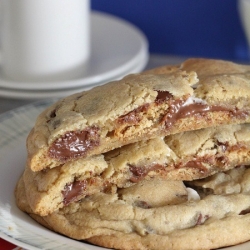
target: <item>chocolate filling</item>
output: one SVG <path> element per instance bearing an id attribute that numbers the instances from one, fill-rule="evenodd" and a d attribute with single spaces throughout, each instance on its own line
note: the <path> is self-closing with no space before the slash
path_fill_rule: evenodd
<path id="1" fill-rule="evenodd" d="M 245 215 L 249 213 L 250 213 L 250 208 L 243 210 L 238 214 L 241 215 Z"/>
<path id="2" fill-rule="evenodd" d="M 208 112 L 214 112 L 223 111 L 227 112 L 231 115 L 243 119 L 249 115 L 247 111 L 241 111 L 236 108 L 232 109 L 217 105 L 210 106 L 206 104 L 202 103 L 198 103 L 186 104 L 186 99 L 189 97 L 186 97 L 182 100 L 173 100 L 173 95 L 167 91 L 158 91 L 158 94 L 155 100 L 155 105 L 159 105 L 164 102 L 167 102 L 169 106 L 168 110 L 162 115 L 161 122 L 167 129 L 171 127 L 180 119 L 196 115 L 202 115 Z M 65 134 L 53 142 L 49 149 L 49 157 L 57 159 L 61 161 L 67 161 L 68 159 L 75 158 L 86 155 L 89 150 L 100 145 L 99 127 L 93 126 L 81 131 L 70 131 Z M 119 117 L 117 120 L 117 124 L 124 124 L 129 126 L 136 125 L 142 120 L 143 115 L 147 112 L 150 107 L 150 104 L 145 104 L 124 115 Z M 50 115 L 51 119 L 56 116 L 56 112 L 57 111 L 53 110 Z M 58 121 L 55 120 L 54 127 L 58 126 Z M 109 135 L 113 136 L 114 132 Z"/>
<path id="3" fill-rule="evenodd" d="M 117 122 L 120 124 L 125 124 L 123 123 L 130 124 L 138 124 L 140 121 L 142 117 L 141 118 L 140 113 L 143 113 L 147 111 L 149 107 L 149 104 L 145 104 L 141 106 L 128 113 L 125 115 L 119 117 Z"/>
<path id="4" fill-rule="evenodd" d="M 217 112 L 222 111 L 229 112 L 234 116 L 241 118 L 245 118 L 248 114 L 248 112 L 240 111 L 236 109 L 234 110 L 224 107 L 216 105 L 214 105 L 210 106 L 202 103 L 193 103 L 188 105 L 184 105 L 184 101 L 177 100 L 173 100 L 171 104 L 167 114 L 164 116 L 161 122 L 165 123 L 166 127 L 171 127 L 177 120 L 196 115 L 200 115 L 204 114 L 208 112 Z"/>
<path id="5" fill-rule="evenodd" d="M 137 166 L 129 164 L 129 169 L 132 174 L 133 174 L 131 178 L 130 177 L 130 181 L 136 183 L 140 181 L 151 171 L 163 170 L 165 169 L 163 165 L 158 164 L 154 164 L 147 166 Z"/>
<path id="6" fill-rule="evenodd" d="M 158 93 L 155 102 L 156 105 L 160 105 L 165 102 L 168 103 L 169 107 L 165 114 L 161 119 L 161 123 L 165 124 L 166 128 L 169 128 L 173 126 L 177 120 L 196 115 L 201 115 L 205 114 L 209 112 L 218 112 L 220 111 L 229 112 L 231 115 L 241 119 L 245 119 L 249 114 L 249 112 L 240 110 L 236 108 L 234 109 L 218 105 L 212 105 L 210 106 L 206 104 L 199 102 L 195 102 L 190 104 L 186 104 L 188 96 L 182 99 L 174 100 L 173 96 L 170 92 L 166 91 L 157 91 Z M 118 118 L 118 124 L 122 124 L 126 123 L 131 125 L 140 123 L 141 118 L 141 114 L 147 112 L 150 106 L 149 104 L 145 104 L 130 112 L 129 113 Z"/>
<path id="7" fill-rule="evenodd" d="M 92 149 L 100 144 L 100 136 L 98 133 L 99 129 L 97 127 L 93 126 L 83 131 L 69 132 L 68 132 L 63 136 L 56 140 L 54 142 L 49 149 L 49 153 L 50 157 L 58 159 L 62 161 L 84 155 L 88 152 L 87 151 Z"/>
<path id="8" fill-rule="evenodd" d="M 186 168 L 188 169 L 193 168 L 198 169 L 200 173 L 204 173 L 208 172 L 208 170 L 204 165 L 202 160 L 191 160 L 193 161 L 188 161 L 185 165 L 181 165 L 177 167 L 180 168 Z"/>
<path id="9" fill-rule="evenodd" d="M 227 150 L 229 146 L 229 143 L 227 142 L 221 143 L 223 142 L 217 141 L 217 144 L 220 148 L 222 152 L 228 151 Z"/>
<path id="10" fill-rule="evenodd" d="M 223 165 L 224 166 L 228 164 L 228 157 L 226 156 L 221 156 L 219 153 L 217 156 L 217 154 L 214 156 L 205 156 L 201 158 L 197 159 L 194 159 L 189 161 L 184 164 L 182 163 L 175 167 L 178 168 L 192 169 L 197 169 L 202 175 L 206 175 L 213 170 L 213 166 L 215 165 L 219 167 L 219 166 Z M 205 164 L 207 164 L 211 167 L 207 168 Z"/>
<path id="11" fill-rule="evenodd" d="M 67 205 L 72 202 L 76 200 L 78 196 L 82 194 L 84 190 L 86 190 L 87 185 L 87 181 L 85 180 L 83 181 L 75 181 L 72 183 L 67 184 L 62 192 L 63 197 L 63 201 L 64 205 Z"/>
<path id="12" fill-rule="evenodd" d="M 221 111 L 230 112 L 231 114 L 232 115 L 242 119 L 246 118 L 248 116 L 249 112 L 245 111 L 242 111 L 236 108 L 234 109 L 227 108 L 219 105 L 212 105 L 210 106 L 206 104 L 202 103 L 199 102 L 186 105 L 185 102 L 186 102 L 185 98 L 182 100 L 176 100 L 172 99 L 173 95 L 167 91 L 158 91 L 158 94 L 155 101 L 156 104 L 160 104 L 167 101 L 169 102 L 169 108 L 167 112 L 163 117 L 161 121 L 161 122 L 165 124 L 167 128 L 171 127 L 177 120 L 191 116 L 196 115 L 200 115 L 204 114 L 208 112 L 217 112 Z"/>
<path id="13" fill-rule="evenodd" d="M 170 99 L 173 98 L 173 95 L 167 91 L 156 91 L 158 92 L 155 102 L 161 104 L 159 103 L 165 102 L 165 101 Z"/>

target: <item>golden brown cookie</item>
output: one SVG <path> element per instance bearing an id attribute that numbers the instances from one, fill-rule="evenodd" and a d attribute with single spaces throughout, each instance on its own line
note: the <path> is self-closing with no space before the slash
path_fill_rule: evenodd
<path id="1" fill-rule="evenodd" d="M 240 125 L 226 125 L 193 131 L 189 131 L 161 138 L 160 137 L 127 145 L 101 155 L 80 159 L 66 163 L 60 167 L 34 172 L 27 166 L 24 172 L 24 181 L 27 191 L 26 191 L 29 204 L 34 212 L 43 216 L 51 213 L 69 204 L 85 197 L 99 192 L 110 193 L 115 193 L 118 188 L 123 188 L 135 185 L 144 179 L 148 180 L 153 178 L 157 179 L 178 180 L 190 180 L 203 178 L 219 172 L 234 168 L 236 166 L 250 164 L 250 124 L 242 124 Z"/>
<path id="2" fill-rule="evenodd" d="M 200 188 L 200 184 L 190 182 L 193 191 L 197 190 L 201 196 L 193 198 L 188 194 L 189 187 L 184 186 L 181 181 L 161 181 L 153 179 L 139 183 L 132 187 L 117 190 L 117 193 L 111 194 L 98 193 L 85 198 L 47 216 L 41 217 L 37 216 L 33 217 L 40 223 L 52 230 L 78 240 L 84 240 L 100 246 L 117 249 L 160 249 L 180 250 L 213 249 L 238 244 L 250 240 L 250 198 L 249 194 L 250 184 L 250 176 L 249 167 L 241 167 L 236 169 L 225 172 L 223 178 L 219 177 L 226 187 L 231 185 L 227 180 L 230 175 L 232 181 L 245 188 L 240 191 L 236 189 L 229 194 L 223 192 L 215 194 L 217 188 L 216 184 L 210 185 L 211 193 L 207 194 L 205 190 Z M 34 216 L 25 198 L 25 187 L 21 177 L 16 190 L 16 197 L 22 197 L 23 200 L 20 205 L 20 198 L 17 199 L 17 205 L 24 211 Z M 202 180 L 203 186 L 212 181 L 209 178 Z M 169 190 L 172 194 L 166 199 Z M 160 194 L 157 198 L 157 189 Z M 232 171 L 240 171 L 236 174 Z M 216 173 L 214 180 L 218 177 Z M 152 195 L 147 195 L 153 191 Z"/>
<path id="3" fill-rule="evenodd" d="M 193 130 L 223 124 L 244 123 L 250 121 L 250 79 L 249 75 L 250 66 L 239 65 L 224 61 L 203 59 L 191 59 L 178 66 L 169 66 L 139 74 L 130 75 L 121 80 L 108 83 L 85 92 L 80 93 L 64 98 L 45 110 L 38 118 L 27 140 L 28 158 L 28 166 L 34 171 L 39 171 L 43 169 L 52 168 L 76 159 L 106 152 L 130 143 L 189 130 Z"/>

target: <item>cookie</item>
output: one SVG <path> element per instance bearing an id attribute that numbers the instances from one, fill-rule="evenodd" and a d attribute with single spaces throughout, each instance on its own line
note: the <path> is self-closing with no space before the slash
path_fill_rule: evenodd
<path id="1" fill-rule="evenodd" d="M 181 181 L 145 180 L 131 187 L 123 189 L 118 189 L 116 193 L 112 194 L 99 193 L 86 197 L 79 202 L 75 202 L 47 216 L 40 217 L 40 223 L 59 233 L 78 240 L 83 240 L 104 247 L 119 249 L 165 249 L 180 250 L 211 249 L 238 244 L 250 240 L 250 198 L 249 194 L 250 184 L 250 167 L 243 166 L 223 173 L 224 177 L 220 179 L 224 186 L 230 187 L 231 183 L 227 181 L 229 178 L 243 188 L 239 192 L 238 188 L 228 194 L 223 192 L 216 194 L 216 182 L 210 185 L 211 191 L 208 195 L 200 184 L 189 182 L 194 193 L 196 189 L 201 195 L 194 198 L 189 195 L 188 188 Z M 22 177 L 16 189 L 16 197 L 22 196 L 24 201 L 19 205 L 20 199 L 17 199 L 17 205 L 24 211 L 33 216 L 25 197 L 25 187 Z M 203 186 L 210 182 L 210 179 L 203 179 Z M 237 175 L 231 171 L 240 171 Z M 167 199 L 169 190 L 171 190 L 169 199 Z M 213 179 L 217 179 L 216 173 Z M 158 191 L 159 197 L 155 195 Z"/>
<path id="2" fill-rule="evenodd" d="M 202 178 L 213 175 L 215 173 L 225 171 L 233 168 L 236 166 L 250 164 L 250 124 L 240 124 L 236 125 L 225 125 L 192 131 L 188 131 L 160 138 L 160 137 L 127 145 L 104 154 L 87 158 L 78 159 L 77 161 L 68 162 L 58 167 L 37 172 L 33 172 L 29 167 L 26 167 L 23 178 L 26 188 L 27 199 L 33 211 L 38 214 L 44 216 L 85 197 L 100 192 L 111 194 L 115 193 L 118 188 L 124 188 L 132 186 L 140 182 L 145 179 L 183 180 L 188 181 Z"/>
<path id="3" fill-rule="evenodd" d="M 33 171 L 38 171 L 59 166 L 69 161 L 104 153 L 127 144 L 156 137 L 223 124 L 245 123 L 250 121 L 249 113 L 250 109 L 250 93 L 249 74 L 250 66 L 239 65 L 224 61 L 203 59 L 189 60 L 178 66 L 168 66 L 139 74 L 130 75 L 121 80 L 108 83 L 85 92 L 78 93 L 60 100 L 45 110 L 38 118 L 28 137 L 27 142 L 28 159 L 27 164 Z"/>
<path id="4" fill-rule="evenodd" d="M 209 194 L 214 194 L 218 195 L 225 194 L 245 193 L 249 193 L 250 191 L 250 187 L 249 183 L 250 177 L 250 169 L 245 167 L 246 166 L 240 166 L 225 172 L 221 172 L 211 176 L 204 179 L 197 180 L 190 182 L 186 182 L 186 186 L 187 185 L 191 187 L 195 187 L 200 193 L 200 195 L 204 194 L 208 195 Z"/>

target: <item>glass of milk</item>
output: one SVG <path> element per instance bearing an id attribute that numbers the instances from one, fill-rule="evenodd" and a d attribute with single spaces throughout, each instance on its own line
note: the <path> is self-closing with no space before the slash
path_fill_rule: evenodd
<path id="1" fill-rule="evenodd" d="M 1 47 L 0 49 L 2 74 L 9 79 L 22 82 L 23 81 L 57 81 L 74 79 L 80 77 L 83 73 L 90 54 L 90 22 L 89 24 L 90 7 L 89 0 L 2 0 L 1 5 L 2 16 L 0 33 L 1 41 Z"/>

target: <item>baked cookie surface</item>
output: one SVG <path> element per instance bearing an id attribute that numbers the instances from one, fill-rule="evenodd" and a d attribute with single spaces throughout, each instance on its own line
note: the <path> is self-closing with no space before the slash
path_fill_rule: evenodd
<path id="1" fill-rule="evenodd" d="M 62 166 L 37 172 L 31 171 L 29 167 L 26 167 L 23 177 L 26 188 L 27 199 L 34 213 L 44 216 L 49 214 L 71 203 L 99 192 L 110 194 L 116 193 L 118 188 L 124 188 L 132 186 L 144 180 L 154 179 L 175 180 L 189 181 L 210 176 L 216 173 L 228 170 L 240 165 L 250 165 L 250 124 L 240 124 L 238 125 L 225 125 L 193 131 L 188 131 L 163 138 L 156 138 L 127 145 L 104 154 L 66 163 Z"/>
<path id="2" fill-rule="evenodd" d="M 212 249 L 241 243 L 250 239 L 250 215 L 249 211 L 250 205 L 250 168 L 243 166 L 223 173 L 223 177 L 214 174 L 212 182 L 210 177 L 203 179 L 201 184 L 194 181 L 184 185 L 182 181 L 145 180 L 131 187 L 117 190 L 116 194 L 109 194 L 99 193 L 85 198 L 47 216 L 41 217 L 34 215 L 28 204 L 25 194 L 25 186 L 21 177 L 16 189 L 17 203 L 20 209 L 28 213 L 40 223 L 55 231 L 75 239 L 87 241 L 105 247 L 120 249 L 190 249 Z M 224 186 L 224 190 L 231 189 L 230 193 L 222 191 L 218 195 L 218 184 L 215 180 L 220 178 L 220 184 Z M 206 194 L 206 185 L 209 185 L 210 193 Z M 228 178 L 236 184 L 232 188 Z M 190 190 L 196 194 L 190 195 Z M 240 189 L 236 186 L 243 187 Z"/>
<path id="3" fill-rule="evenodd" d="M 168 66 L 142 73 L 128 76 L 121 80 L 112 82 L 62 99 L 44 111 L 37 119 L 36 123 L 27 140 L 28 158 L 28 166 L 34 171 L 55 167 L 70 161 L 83 157 L 100 154 L 121 146 L 138 141 L 176 133 L 189 130 L 193 130 L 223 124 L 244 123 L 250 121 L 250 89 L 249 66 L 233 64 L 229 62 L 204 59 L 189 60 L 178 66 Z"/>

